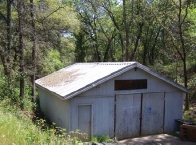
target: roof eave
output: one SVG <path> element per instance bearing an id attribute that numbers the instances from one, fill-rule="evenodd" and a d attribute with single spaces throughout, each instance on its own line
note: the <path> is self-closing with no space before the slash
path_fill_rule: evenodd
<path id="1" fill-rule="evenodd" d="M 61 99 L 61 100 L 65 100 L 64 97 L 46 88 L 42 86 L 37 83 L 35 83 L 38 88 L 41 88 L 46 91 L 53 94 L 55 96 Z"/>

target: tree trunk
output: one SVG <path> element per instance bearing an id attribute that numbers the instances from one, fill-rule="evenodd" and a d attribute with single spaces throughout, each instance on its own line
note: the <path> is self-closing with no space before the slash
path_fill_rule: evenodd
<path id="1" fill-rule="evenodd" d="M 33 43 L 32 52 L 32 72 L 31 79 L 32 95 L 31 93 L 32 97 L 32 101 L 34 102 L 36 101 L 35 90 L 35 81 L 36 65 L 36 38 L 35 25 L 34 10 L 34 4 L 33 0 L 30 0 L 30 8 L 31 22 L 32 30 L 32 34 L 31 38 Z"/>
<path id="2" fill-rule="evenodd" d="M 178 22 L 179 32 L 181 45 L 182 53 L 183 59 L 182 57 L 183 65 L 183 73 L 184 81 L 184 85 L 187 89 L 188 85 L 188 79 L 187 72 L 186 57 L 187 57 L 186 54 L 185 41 L 183 35 L 182 25 L 184 24 L 184 21 L 188 13 L 187 8 L 188 10 L 188 3 L 187 5 L 184 18 L 182 19 L 181 20 L 182 14 L 182 0 L 179 0 L 179 7 Z M 186 92 L 185 105 L 185 110 L 188 110 L 189 108 L 189 100 L 188 95 Z"/>
<path id="3" fill-rule="evenodd" d="M 123 38 L 121 34 L 119 34 L 119 38 L 121 43 L 121 60 L 123 63 L 124 59 L 124 43 Z"/>
<path id="4" fill-rule="evenodd" d="M 97 62 L 101 62 L 101 58 L 99 50 L 99 47 L 96 40 L 95 48 L 96 56 L 96 60 Z"/>
<path id="5" fill-rule="evenodd" d="M 19 56 L 20 60 L 20 67 L 19 72 L 20 70 L 20 90 L 21 108 L 23 111 L 24 107 L 24 102 L 23 104 L 24 98 L 24 93 L 25 85 L 24 74 L 25 76 L 24 71 L 24 50 L 23 39 L 23 35 L 22 30 L 23 32 L 22 19 L 22 1 L 19 0 L 17 4 L 18 18 L 18 24 L 19 40 L 19 46 L 20 58 Z"/>
<path id="6" fill-rule="evenodd" d="M 141 38 L 142 30 L 144 23 L 140 23 L 138 24 L 139 26 L 139 30 L 135 44 L 133 52 L 132 51 L 130 59 L 132 62 L 135 58 L 135 55 L 138 45 L 140 38 Z"/>
<path id="7" fill-rule="evenodd" d="M 151 65 L 154 65 L 155 55 L 155 49 L 157 42 L 158 37 L 161 29 L 161 27 L 159 27 L 158 31 L 155 38 L 153 45 L 151 49 L 151 53 L 149 54 L 151 54 L 149 58 L 149 61 Z"/>
<path id="8" fill-rule="evenodd" d="M 5 19 L 6 21 L 6 26 L 7 36 L 6 40 L 7 39 L 4 45 L 6 45 L 3 47 L 7 48 L 7 50 L 3 49 L 5 50 L 4 53 L 2 49 L 1 51 L 1 59 L 4 69 L 4 74 L 8 77 L 8 81 L 10 81 L 10 68 L 9 64 L 10 65 L 11 49 L 11 10 L 12 0 L 7 0 L 6 10 L 7 14 Z"/>
<path id="9" fill-rule="evenodd" d="M 104 54 L 103 62 L 107 62 L 108 61 L 109 51 L 111 48 L 112 40 L 114 39 L 114 35 L 110 38 L 108 38 L 108 41 L 105 53 Z"/>
<path id="10" fill-rule="evenodd" d="M 184 85 L 187 88 L 188 87 L 187 67 L 186 67 L 186 59 L 183 61 L 183 69 L 184 69 L 183 74 L 184 74 Z M 188 97 L 188 93 L 186 93 L 186 98 L 185 98 L 185 110 L 188 110 L 189 109 L 189 97 Z M 186 58 L 186 57 L 185 57 Z"/>
<path id="11" fill-rule="evenodd" d="M 123 20 L 124 24 L 125 38 L 126 43 L 125 46 L 125 61 L 128 61 L 129 59 L 129 50 L 128 52 L 129 44 L 129 27 L 127 23 L 127 19 L 126 8 L 126 0 L 123 0 Z"/>
<path id="12" fill-rule="evenodd" d="M 143 50 L 144 48 L 143 53 L 143 59 L 142 57 L 143 61 L 143 65 L 144 65 L 148 64 L 146 62 L 146 58 L 148 50 L 149 45 L 147 44 L 149 44 L 148 37 L 150 37 L 149 34 L 150 28 L 148 27 L 146 32 L 145 39 L 143 43 L 143 48 L 144 46 Z"/>
<path id="13" fill-rule="evenodd" d="M 7 59 L 8 63 L 10 62 L 11 48 L 11 2 L 12 4 L 11 0 L 7 0 L 7 47 L 8 55 Z"/>
<path id="14" fill-rule="evenodd" d="M 180 29 L 180 38 L 182 46 L 183 52 L 183 71 L 184 81 L 184 85 L 187 89 L 188 85 L 188 80 L 187 71 L 186 56 L 186 51 L 184 43 L 184 41 L 181 28 Z M 186 93 L 185 104 L 185 110 L 188 110 L 189 108 L 189 100 L 188 93 Z"/>
<path id="15" fill-rule="evenodd" d="M 146 65 L 146 61 L 147 51 L 147 44 L 145 42 L 144 46 L 143 57 L 143 65 Z"/>

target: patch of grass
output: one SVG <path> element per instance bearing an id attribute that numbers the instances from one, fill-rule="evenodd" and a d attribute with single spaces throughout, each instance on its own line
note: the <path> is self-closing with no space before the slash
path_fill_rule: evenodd
<path id="1" fill-rule="evenodd" d="M 104 135 L 102 136 L 93 136 L 92 141 L 93 142 L 103 143 L 104 142 L 111 142 L 110 138 L 109 137 L 109 136 Z"/>
<path id="2" fill-rule="evenodd" d="M 177 137 L 180 137 L 180 134 L 176 132 L 171 132 L 167 134 Z"/>
<path id="3" fill-rule="evenodd" d="M 19 145 L 24 144 L 22 145 L 31 144 L 41 144 L 39 145 L 46 144 L 58 144 L 65 145 L 76 144 L 81 141 L 77 139 L 79 138 L 72 138 L 67 132 L 66 134 L 66 130 L 61 128 L 55 127 L 54 123 L 50 126 L 47 125 L 45 120 L 43 119 L 37 120 L 34 124 L 31 119 L 26 116 L 22 111 L 17 111 L 6 109 L 0 104 L 0 140 L 0 144 L 4 144 L 6 145 L 10 144 Z"/>

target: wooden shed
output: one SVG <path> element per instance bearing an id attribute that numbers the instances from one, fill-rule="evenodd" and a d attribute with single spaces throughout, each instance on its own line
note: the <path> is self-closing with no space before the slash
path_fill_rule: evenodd
<path id="1" fill-rule="evenodd" d="M 74 131 L 78 129 L 82 132 L 88 133 L 90 137 L 101 135 L 108 135 L 111 137 L 116 137 L 119 139 L 155 134 L 170 132 L 175 131 L 177 128 L 176 119 L 181 119 L 183 112 L 183 99 L 188 90 L 182 86 L 147 67 L 137 62 L 108 62 L 104 63 L 77 63 L 62 69 L 47 76 L 35 81 L 38 88 L 39 97 L 41 110 L 50 121 L 54 122 L 59 126 L 67 129 L 67 131 Z"/>

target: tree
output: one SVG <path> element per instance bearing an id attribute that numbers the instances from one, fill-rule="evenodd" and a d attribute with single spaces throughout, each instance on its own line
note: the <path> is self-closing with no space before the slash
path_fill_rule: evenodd
<path id="1" fill-rule="evenodd" d="M 95 1 L 93 0 L 80 2 L 82 1 L 74 1 L 75 6 L 78 13 L 78 17 L 82 23 L 81 24 L 81 31 L 78 36 L 77 34 L 76 36 L 77 42 L 76 48 L 81 55 L 84 55 L 83 50 L 86 50 L 86 54 L 87 56 L 89 52 L 90 54 L 90 60 L 86 59 L 88 61 L 106 61 L 110 60 L 112 56 L 110 56 L 110 50 L 112 50 L 114 38 L 116 37 L 116 31 L 112 25 L 110 19 L 105 13 L 104 9 L 103 8 L 102 1 Z M 82 53 L 81 54 L 79 50 L 81 47 L 81 51 Z M 82 37 L 83 41 L 80 41 Z M 77 44 L 80 42 L 82 44 Z"/>
<path id="2" fill-rule="evenodd" d="M 32 49 L 32 74 L 31 78 L 32 92 L 32 101 L 34 102 L 36 101 L 35 90 L 35 81 L 36 65 L 36 35 L 35 20 L 35 14 L 34 1 L 32 0 L 30 0 L 30 13 L 31 19 L 32 33 L 31 40 L 33 44 Z"/>
<path id="3" fill-rule="evenodd" d="M 174 42 L 174 46 L 176 50 L 182 61 L 183 65 L 183 71 L 184 85 L 187 89 L 188 85 L 188 80 L 187 63 L 187 58 L 188 52 L 190 48 L 189 42 L 190 38 L 190 36 L 187 32 L 187 27 L 189 27 L 189 24 L 186 23 L 189 23 L 187 19 L 188 17 L 189 8 L 190 4 L 189 1 L 187 1 L 179 0 L 178 3 L 177 24 L 177 33 L 174 33 L 173 37 L 175 37 L 176 36 L 180 43 L 180 45 L 178 45 L 175 43 Z M 189 108 L 189 99 L 188 94 L 186 94 L 185 105 L 185 110 L 188 110 Z"/>
<path id="4" fill-rule="evenodd" d="M 20 0 L 14 1 L 9 0 L 5 1 L 0 1 L 0 22 L 1 26 L 0 35 L 0 57 L 1 59 L 0 64 L 0 68 L 4 68 L 4 73 L 10 82 L 8 86 L 14 86 L 9 90 L 13 90 L 20 89 L 19 94 L 13 93 L 16 98 L 20 95 L 20 102 L 16 102 L 16 104 L 20 104 L 22 110 L 24 107 L 24 99 L 27 98 L 32 99 L 32 101 L 35 101 L 35 80 L 38 76 L 45 75 L 53 70 L 54 71 L 60 67 L 69 63 L 73 61 L 74 56 L 70 56 L 70 54 L 65 55 L 66 51 L 71 51 L 69 52 L 74 53 L 74 43 L 72 37 L 65 37 L 66 34 L 70 35 L 78 30 L 78 21 L 75 17 L 73 10 L 70 5 L 66 5 L 62 2 L 53 0 L 47 1 Z M 58 53 L 57 61 L 54 61 L 54 63 L 59 62 L 60 66 L 52 65 L 53 68 L 49 70 L 44 68 L 44 64 L 50 64 L 42 61 L 52 61 L 46 58 L 50 56 L 56 56 Z M 29 97 L 25 90 L 26 85 L 31 85 L 32 89 L 31 93 L 31 97 Z M 45 73 L 39 73 L 42 68 L 46 69 L 43 72 Z M 69 59 L 65 59 L 66 56 Z M 30 77 L 31 81 L 28 81 Z M 72 47 L 69 46 L 73 45 Z M 14 100 L 18 101 L 17 99 Z"/>
<path id="5" fill-rule="evenodd" d="M 1 19 L 4 21 L 1 23 L 5 24 L 6 22 L 6 38 L 3 38 L 1 42 L 2 46 L 1 44 L 0 51 L 1 61 L 4 67 L 4 73 L 7 77 L 8 75 L 9 81 L 10 79 L 10 68 L 11 52 L 11 7 L 13 0 L 7 0 L 6 3 L 6 8 L 2 4 L 6 2 L 1 2 L 2 8 L 2 9 L 6 9 L 6 12 L 7 13 L 3 13 L 3 11 L 0 11 Z"/>
<path id="6" fill-rule="evenodd" d="M 20 93 L 21 105 L 21 109 L 24 109 L 24 103 L 23 105 L 25 87 L 25 73 L 24 66 L 25 68 L 24 63 L 24 44 L 23 31 L 24 27 L 22 18 L 24 18 L 24 14 L 22 10 L 24 6 L 24 5 L 23 1 L 19 0 L 17 1 L 17 5 L 18 21 L 18 31 L 19 50 L 20 54 L 19 59 L 19 65 L 20 81 Z"/>
<path id="7" fill-rule="evenodd" d="M 188 86 L 188 74 L 187 69 L 188 71 L 187 64 L 187 59 L 191 50 L 191 45 L 194 43 L 190 41 L 192 37 L 190 31 L 191 25 L 196 25 L 192 23 L 188 17 L 190 11 L 190 7 L 191 5 L 190 1 L 177 0 L 173 0 L 171 4 L 165 4 L 164 11 L 164 15 L 168 18 L 163 21 L 158 17 L 158 15 L 154 13 L 154 15 L 156 18 L 158 23 L 161 25 L 164 30 L 164 40 L 163 43 L 165 47 L 169 47 L 170 49 L 165 50 L 172 54 L 175 59 L 171 58 L 172 60 L 177 61 L 176 59 L 179 58 L 179 59 L 182 63 L 182 69 L 183 73 L 182 74 L 184 86 L 187 88 Z M 185 110 L 189 110 L 189 99 L 188 94 L 186 94 L 185 105 Z M 165 39 L 167 36 L 169 38 Z M 167 2 L 169 1 L 165 1 L 165 3 Z M 178 74 L 181 75 L 181 74 L 182 73 Z"/>

